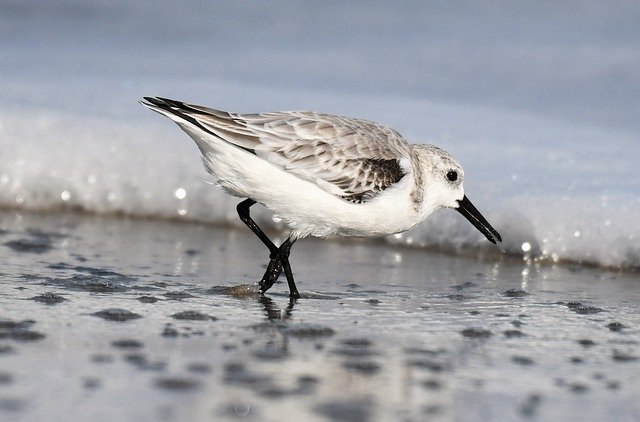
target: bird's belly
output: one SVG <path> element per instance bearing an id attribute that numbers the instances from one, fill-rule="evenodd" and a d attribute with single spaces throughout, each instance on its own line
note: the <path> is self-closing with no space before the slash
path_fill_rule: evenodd
<path id="1" fill-rule="evenodd" d="M 294 236 L 300 238 L 308 236 L 321 237 L 341 236 L 350 237 L 381 237 L 405 231 L 416 225 L 420 221 L 414 210 L 409 207 L 402 207 L 395 204 L 392 209 L 390 201 L 383 201 L 358 204 L 349 203 L 335 198 L 342 203 L 334 204 L 316 203 L 313 209 L 298 208 L 294 209 L 272 209 L 291 229 Z"/>

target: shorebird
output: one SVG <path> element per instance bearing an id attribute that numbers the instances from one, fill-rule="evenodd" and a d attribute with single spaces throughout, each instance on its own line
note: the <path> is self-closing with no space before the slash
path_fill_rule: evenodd
<path id="1" fill-rule="evenodd" d="M 257 284 L 262 295 L 273 285 L 284 270 L 292 299 L 300 297 L 289 262 L 290 250 L 296 240 L 309 236 L 320 237 L 339 236 L 380 237 L 405 231 L 417 225 L 439 208 L 453 208 L 462 214 L 491 242 L 502 241 L 501 237 L 473 205 L 463 191 L 463 169 L 451 155 L 435 145 L 410 144 L 395 130 L 371 121 L 307 111 L 275 112 L 244 114 L 222 111 L 160 97 L 144 97 L 143 105 L 171 119 L 194 140 L 200 150 L 205 169 L 215 177 L 215 183 L 232 195 L 245 199 L 237 205 L 238 216 L 269 249 L 269 263 L 261 280 Z M 278 248 L 250 217 L 250 206 L 260 202 L 281 219 L 290 230 L 289 236 Z"/>

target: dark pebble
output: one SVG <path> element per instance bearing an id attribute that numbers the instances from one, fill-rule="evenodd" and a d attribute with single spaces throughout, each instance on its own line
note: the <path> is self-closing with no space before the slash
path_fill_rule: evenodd
<path id="1" fill-rule="evenodd" d="M 584 315 L 596 314 L 605 311 L 602 309 L 597 307 L 584 305 L 579 302 L 569 302 L 566 306 L 570 309 L 579 314 Z"/>
<path id="2" fill-rule="evenodd" d="M 150 371 L 155 371 L 162 372 L 166 367 L 166 363 L 161 361 L 155 362 L 151 362 L 142 354 L 136 353 L 132 353 L 124 356 L 125 361 L 129 362 L 141 370 Z"/>
<path id="3" fill-rule="evenodd" d="M 60 295 L 53 293 L 47 292 L 29 299 L 48 305 L 53 305 L 61 303 L 67 300 Z"/>
<path id="4" fill-rule="evenodd" d="M 583 358 L 576 356 L 572 357 L 571 357 L 570 361 L 575 364 L 580 364 L 584 362 Z"/>
<path id="5" fill-rule="evenodd" d="M 365 338 L 350 338 L 352 339 L 347 339 L 340 341 L 340 343 L 346 346 L 362 348 L 364 348 L 368 347 L 372 345 L 371 341 Z"/>
<path id="6" fill-rule="evenodd" d="M 159 301 L 159 299 L 155 297 L 151 296 L 141 296 L 136 299 L 142 303 L 154 303 L 158 301 Z"/>
<path id="7" fill-rule="evenodd" d="M 433 350 L 434 349 L 427 349 L 414 347 L 410 347 L 405 349 L 404 348 L 404 352 L 411 355 L 435 356 L 445 353 L 446 353 L 446 349 L 441 348 Z"/>
<path id="8" fill-rule="evenodd" d="M 581 339 L 577 341 L 577 342 L 584 347 L 590 347 L 595 345 L 596 344 L 593 340 L 589 339 Z"/>
<path id="9" fill-rule="evenodd" d="M 164 337 L 177 337 L 179 334 L 178 330 L 168 325 L 166 325 L 161 335 Z"/>
<path id="10" fill-rule="evenodd" d="M 613 360 L 619 362 L 629 362 L 638 360 L 638 357 L 628 354 L 615 350 L 614 351 L 612 357 Z"/>
<path id="11" fill-rule="evenodd" d="M 626 327 L 621 323 L 619 322 L 612 322 L 607 325 L 607 328 L 612 331 L 617 332 L 621 331 L 621 330 Z"/>
<path id="12" fill-rule="evenodd" d="M 124 309 L 116 308 L 110 308 L 91 314 L 94 316 L 102 318 L 106 320 L 113 321 L 122 322 L 135 319 L 141 318 L 141 315 L 134 313 Z"/>
<path id="13" fill-rule="evenodd" d="M 380 369 L 380 365 L 374 362 L 368 361 L 348 361 L 343 363 L 344 368 L 350 371 L 356 372 L 365 375 L 372 375 L 377 373 Z"/>
<path id="14" fill-rule="evenodd" d="M 84 388 L 89 389 L 95 389 L 99 387 L 100 387 L 101 383 L 99 379 L 94 377 L 88 377 L 83 380 L 83 384 Z"/>
<path id="15" fill-rule="evenodd" d="M 17 321 L 7 320 L 0 320 L 0 330 L 26 329 L 30 327 L 35 324 L 35 321 L 31 320 L 26 320 L 15 322 Z"/>
<path id="16" fill-rule="evenodd" d="M 468 282 L 463 283 L 458 285 L 452 285 L 451 288 L 460 291 L 468 288 L 475 287 L 478 285 L 476 283 L 468 281 Z"/>
<path id="17" fill-rule="evenodd" d="M 14 352 L 14 348 L 12 346 L 2 344 L 4 345 L 0 345 L 0 355 L 13 353 Z"/>
<path id="18" fill-rule="evenodd" d="M 489 338 L 492 334 L 490 331 L 482 329 L 470 328 L 464 330 L 462 330 L 461 333 L 464 337 L 473 338 Z"/>
<path id="19" fill-rule="evenodd" d="M 46 285 L 61 286 L 70 289 L 94 293 L 110 293 L 123 292 L 129 290 L 129 286 L 124 283 L 132 281 L 129 278 L 123 279 L 106 278 L 90 274 L 76 274 L 70 277 L 56 278 L 48 279 L 45 283 Z"/>
<path id="20" fill-rule="evenodd" d="M 432 372 L 441 372 L 444 370 L 444 366 L 441 363 L 426 359 L 421 359 L 417 360 L 411 360 L 407 362 L 407 366 L 417 368 L 430 370 Z"/>
<path id="21" fill-rule="evenodd" d="M 293 392 L 274 385 L 269 385 L 259 391 L 260 395 L 265 398 L 270 399 L 278 399 L 287 396 L 291 395 Z"/>
<path id="22" fill-rule="evenodd" d="M 568 384 L 569 390 L 575 393 L 583 393 L 589 390 L 587 385 L 581 383 L 575 382 L 576 383 L 572 383 Z"/>
<path id="23" fill-rule="evenodd" d="M 525 335 L 522 331 L 518 330 L 506 330 L 502 333 L 508 338 L 517 338 L 525 336 Z"/>
<path id="24" fill-rule="evenodd" d="M 253 352 L 253 356 L 258 359 L 264 361 L 276 361 L 285 359 L 289 357 L 288 353 L 283 350 L 271 348 L 265 348 Z"/>
<path id="25" fill-rule="evenodd" d="M 11 412 L 20 412 L 25 408 L 27 403 L 24 400 L 11 398 L 0 398 L 0 411 Z"/>
<path id="26" fill-rule="evenodd" d="M 349 347 L 341 347 L 332 351 L 334 353 L 342 356 L 353 357 L 367 357 L 372 356 L 378 354 L 369 348 Z"/>
<path id="27" fill-rule="evenodd" d="M 337 401 L 318 404 L 313 408 L 314 412 L 326 417 L 331 420 L 336 421 L 352 421 L 363 422 L 371 419 L 372 405 L 367 401 L 362 401 L 347 400 L 343 401 Z"/>
<path id="28" fill-rule="evenodd" d="M 131 339 L 123 339 L 125 340 L 120 340 L 114 341 L 110 344 L 114 347 L 122 349 L 138 349 L 143 347 L 143 343 L 137 340 Z"/>
<path id="29" fill-rule="evenodd" d="M 155 381 L 155 385 L 160 388 L 167 390 L 175 391 L 180 392 L 184 392 L 193 390 L 199 387 L 200 383 L 196 380 L 189 379 L 183 378 L 160 378 Z"/>
<path id="30" fill-rule="evenodd" d="M 369 299 L 365 301 L 371 305 L 377 305 L 381 303 L 382 302 L 378 299 L 372 298 L 374 299 Z"/>
<path id="31" fill-rule="evenodd" d="M 187 365 L 187 370 L 195 374 L 203 374 L 210 373 L 211 371 L 211 367 L 209 364 L 203 363 L 199 363 L 195 362 L 197 363 L 191 363 Z"/>
<path id="32" fill-rule="evenodd" d="M 429 379 L 422 382 L 422 386 L 427 389 L 432 390 L 439 390 L 442 388 L 442 384 L 439 380 Z"/>
<path id="33" fill-rule="evenodd" d="M 0 331 L 0 339 L 9 339 L 19 341 L 36 341 L 45 338 L 44 334 L 34 331 L 27 330 L 21 329 L 15 329 L 8 331 Z"/>
<path id="34" fill-rule="evenodd" d="M 195 311 L 184 311 L 171 315 L 172 318 L 181 320 L 203 321 L 208 320 L 217 320 L 217 317 L 212 316 L 202 313 Z"/>
<path id="35" fill-rule="evenodd" d="M 20 341 L 34 341 L 39 340 L 45 337 L 44 334 L 34 331 L 29 330 L 28 328 L 35 324 L 35 321 L 29 320 L 18 321 L 6 320 L 0 320 L 0 339 L 6 339 Z"/>
<path id="36" fill-rule="evenodd" d="M 529 295 L 529 293 L 521 289 L 517 289 L 513 288 L 505 291 L 503 294 L 506 297 L 515 298 L 519 298 L 524 297 Z"/>
<path id="37" fill-rule="evenodd" d="M 4 372 L 0 372 L 0 385 L 10 384 L 14 381 L 13 377 L 10 373 Z"/>
<path id="38" fill-rule="evenodd" d="M 4 245 L 19 253 L 27 253 L 42 254 L 49 251 L 53 248 L 49 239 L 45 238 L 35 238 L 31 239 L 20 239 L 12 241 L 6 242 Z"/>
<path id="39" fill-rule="evenodd" d="M 535 415 L 540 404 L 542 400 L 541 396 L 537 394 L 530 394 L 527 398 L 525 402 L 521 405 L 520 410 L 521 414 L 528 417 L 531 417 Z"/>
<path id="40" fill-rule="evenodd" d="M 595 314 L 605 311 L 602 309 L 597 307 L 591 306 L 579 306 L 573 309 L 576 313 L 583 315 L 588 315 Z"/>
<path id="41" fill-rule="evenodd" d="M 303 375 L 298 377 L 297 382 L 298 388 L 298 392 L 303 394 L 311 392 L 319 383 L 321 381 L 317 377 L 310 375 Z"/>
<path id="42" fill-rule="evenodd" d="M 521 365 L 527 366 L 535 364 L 534 363 L 534 361 L 530 358 L 525 356 L 521 356 L 515 355 L 517 356 L 512 356 L 511 360 L 515 363 Z"/>
<path id="43" fill-rule="evenodd" d="M 315 324 L 311 324 L 299 323 L 301 324 L 291 325 L 283 331 L 292 337 L 301 338 L 310 338 L 310 339 L 322 337 L 326 337 L 333 336 L 336 332 L 331 328 Z"/>
<path id="44" fill-rule="evenodd" d="M 92 362 L 101 364 L 104 363 L 109 363 L 113 362 L 113 358 L 111 355 L 103 354 L 96 354 L 91 357 Z"/>
<path id="45" fill-rule="evenodd" d="M 225 373 L 223 378 L 225 383 L 245 385 L 245 386 L 257 388 L 271 385 L 271 378 L 248 370 L 242 363 L 228 363 L 225 367 L 224 371 Z"/>
<path id="46" fill-rule="evenodd" d="M 181 300 L 186 298 L 190 298 L 194 297 L 194 296 L 187 292 L 183 291 L 171 291 L 166 293 L 162 294 L 169 299 L 174 300 Z"/>
<path id="47" fill-rule="evenodd" d="M 620 382 L 616 381 L 608 381 L 606 385 L 607 388 L 611 390 L 616 390 L 620 389 L 621 385 Z"/>

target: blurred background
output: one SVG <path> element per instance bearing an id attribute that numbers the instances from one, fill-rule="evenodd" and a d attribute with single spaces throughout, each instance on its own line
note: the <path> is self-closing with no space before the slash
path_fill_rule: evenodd
<path id="1" fill-rule="evenodd" d="M 504 251 L 555 261 L 565 260 L 617 267 L 640 267 L 637 221 L 640 217 L 640 141 L 640 2 L 563 1 L 510 2 L 437 1 L 271 2 L 154 1 L 0 1 L 0 207 L 42 210 L 59 209 L 220 222 L 235 221 L 234 200 L 205 184 L 197 148 L 177 128 L 136 103 L 143 95 L 157 95 L 239 112 L 309 109 L 376 120 L 396 128 L 411 141 L 439 144 L 456 156 L 466 168 L 466 192 L 505 237 Z M 417 230 L 392 241 L 456 250 L 477 246 L 482 238 L 457 216 L 444 212 Z"/>

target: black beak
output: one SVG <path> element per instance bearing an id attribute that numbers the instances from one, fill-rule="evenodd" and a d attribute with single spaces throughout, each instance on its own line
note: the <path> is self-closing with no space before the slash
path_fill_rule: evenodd
<path id="1" fill-rule="evenodd" d="M 488 222 L 480 213 L 465 195 L 462 200 L 458 201 L 459 206 L 455 209 L 465 217 L 492 243 L 496 244 L 496 240 L 501 242 L 502 240 L 500 235 Z"/>

